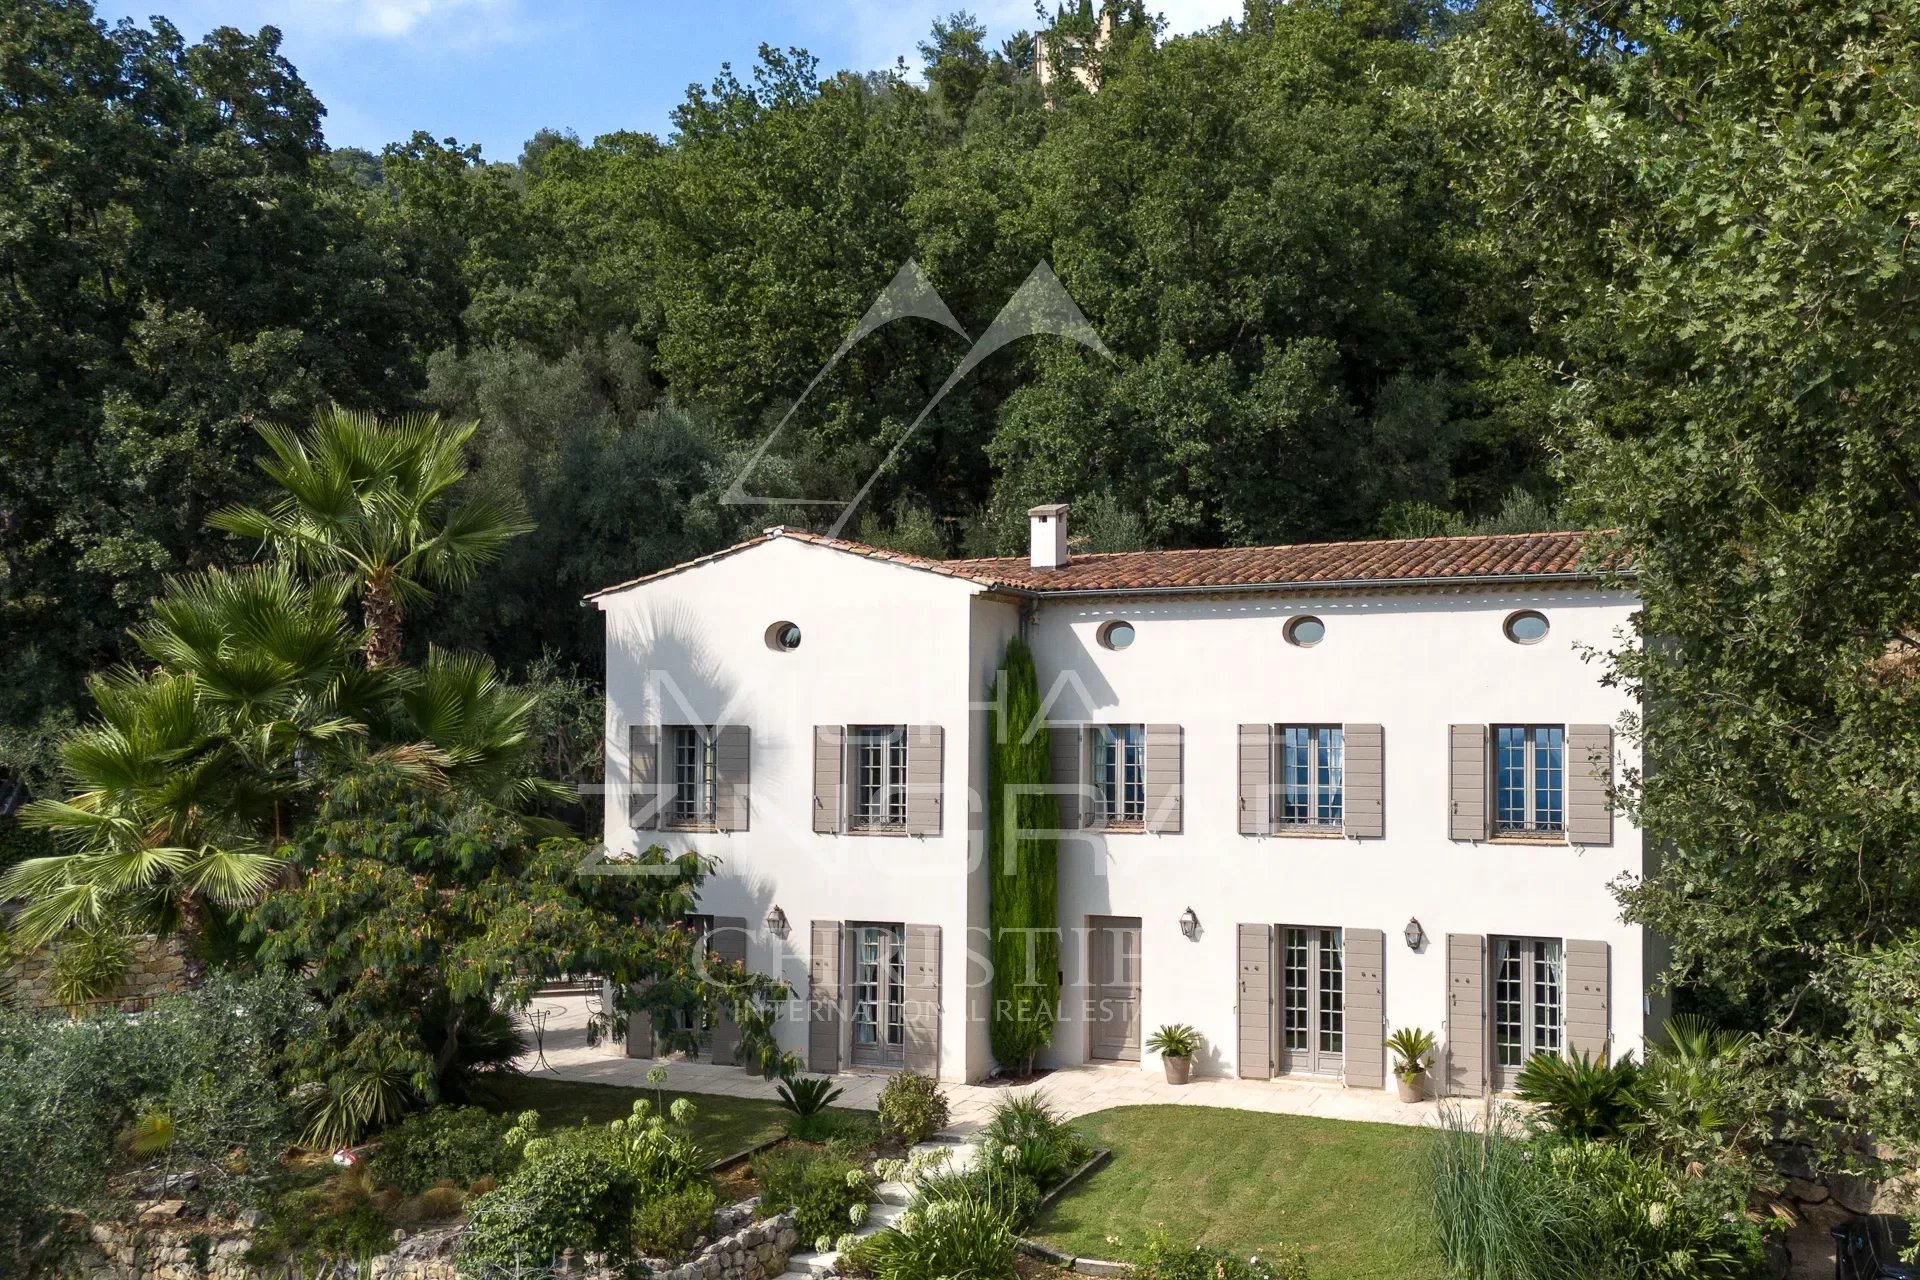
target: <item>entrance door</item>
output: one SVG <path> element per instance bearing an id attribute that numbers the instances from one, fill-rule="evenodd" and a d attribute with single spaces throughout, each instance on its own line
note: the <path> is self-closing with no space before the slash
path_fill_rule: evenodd
<path id="1" fill-rule="evenodd" d="M 1340 1076 L 1344 1067 L 1344 953 L 1342 931 L 1336 927 L 1282 926 L 1279 930 L 1282 987 L 1281 998 L 1280 1066 L 1287 1073 Z"/>
<path id="2" fill-rule="evenodd" d="M 1512 1090 L 1527 1059 L 1537 1053 L 1559 1054 L 1563 1049 L 1564 1001 L 1562 945 L 1559 939 L 1523 938 L 1494 938 L 1492 944 L 1494 1038 L 1493 1087 L 1499 1091 Z"/>
<path id="3" fill-rule="evenodd" d="M 853 958 L 851 1060 L 855 1066 L 898 1068 L 904 1066 L 905 1041 L 904 1030 L 905 978 L 903 927 L 898 924 L 857 924 L 852 927 Z"/>
<path id="4" fill-rule="evenodd" d="M 1139 918 L 1091 917 L 1089 933 L 1089 1053 L 1092 1058 L 1138 1062 L 1141 1055 L 1140 1014 L 1141 956 L 1140 944 L 1141 924 Z"/>

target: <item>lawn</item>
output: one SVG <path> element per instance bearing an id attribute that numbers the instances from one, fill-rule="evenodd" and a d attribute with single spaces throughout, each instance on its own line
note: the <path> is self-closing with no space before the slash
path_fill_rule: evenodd
<path id="1" fill-rule="evenodd" d="M 1422 1214 L 1424 1157 L 1429 1135 L 1421 1129 L 1195 1107 L 1139 1106 L 1094 1113 L 1073 1123 L 1096 1144 L 1114 1151 L 1113 1161 L 1063 1197 L 1035 1226 L 1035 1236 L 1076 1256 L 1113 1258 L 1127 1253 L 1160 1225 L 1175 1236 L 1258 1256 L 1283 1243 L 1299 1248 L 1314 1280 L 1433 1280 L 1441 1268 Z"/>
<path id="2" fill-rule="evenodd" d="M 483 1082 L 475 1100 L 492 1111 L 514 1113 L 530 1109 L 540 1113 L 546 1127 L 572 1126 L 584 1119 L 599 1125 L 629 1116 L 635 1099 L 656 1100 L 652 1089 L 577 1082 L 541 1075 L 492 1076 Z M 784 1133 L 786 1116 L 776 1102 L 708 1094 L 684 1094 L 665 1090 L 659 1095 L 669 1107 L 676 1098 L 687 1097 L 697 1108 L 692 1132 L 710 1158 L 718 1159 Z"/>

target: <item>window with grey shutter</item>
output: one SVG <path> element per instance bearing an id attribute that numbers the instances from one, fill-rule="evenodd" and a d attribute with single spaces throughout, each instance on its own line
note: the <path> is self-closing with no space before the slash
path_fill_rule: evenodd
<path id="1" fill-rule="evenodd" d="M 1048 728 L 1052 781 L 1057 791 L 1061 830 L 1070 831 L 1087 826 L 1091 820 L 1091 811 L 1084 794 L 1086 773 L 1084 759 L 1086 732 L 1081 725 L 1053 725 Z"/>
<path id="2" fill-rule="evenodd" d="M 662 796 L 659 784 L 660 760 L 660 737 L 658 725 L 630 725 L 629 742 L 629 768 L 630 772 L 629 815 L 630 825 L 638 829 L 656 829 L 660 823 Z"/>
<path id="3" fill-rule="evenodd" d="M 1344 933 L 1344 981 L 1345 1037 L 1344 1082 L 1348 1087 L 1379 1088 L 1385 1087 L 1384 1014 L 1384 932 L 1375 929 L 1345 928 Z"/>
<path id="4" fill-rule="evenodd" d="M 1447 1009 L 1445 1023 L 1445 1086 L 1451 1096 L 1480 1097 L 1486 1089 L 1485 938 L 1481 935 L 1449 934 L 1447 938 Z"/>
<path id="5" fill-rule="evenodd" d="M 1596 1061 L 1607 1058 L 1611 1039 L 1610 1014 L 1610 947 L 1605 941 L 1568 939 L 1564 944 L 1564 994 L 1565 1043 L 1570 1051 L 1591 1055 Z"/>
<path id="6" fill-rule="evenodd" d="M 1182 727 L 1170 724 L 1150 724 L 1144 726 L 1144 824 L 1147 831 L 1162 833 L 1178 833 L 1182 828 L 1183 811 L 1182 756 Z"/>
<path id="7" fill-rule="evenodd" d="M 1241 724 L 1238 731 L 1238 831 L 1244 835 L 1264 835 L 1271 831 L 1273 728 L 1271 724 Z"/>
<path id="8" fill-rule="evenodd" d="M 1612 844 L 1613 732 L 1609 725 L 1576 725 L 1567 726 L 1567 838 L 1574 844 L 1602 846 Z"/>
<path id="9" fill-rule="evenodd" d="M 1241 1078 L 1270 1079 L 1274 1070 L 1273 1052 L 1272 925 L 1240 923 L 1237 928 L 1239 983 L 1238 994 L 1237 1073 Z"/>
<path id="10" fill-rule="evenodd" d="M 1488 763 L 1487 726 L 1483 724 L 1454 724 L 1449 728 L 1449 839 L 1481 841 L 1487 838 L 1487 783 Z"/>
<path id="11" fill-rule="evenodd" d="M 1384 836 L 1384 784 L 1383 729 L 1379 724 L 1346 724 L 1344 728 L 1344 831 L 1346 835 L 1363 838 L 1379 838 Z"/>
<path id="12" fill-rule="evenodd" d="M 904 1019 L 905 1041 L 904 1064 L 907 1069 L 938 1075 L 939 1065 L 941 950 L 941 928 L 936 925 L 907 923 L 904 929 L 905 958 L 904 969 Z"/>
<path id="13" fill-rule="evenodd" d="M 751 732 L 748 726 L 740 724 L 719 725 L 714 734 L 714 745 L 716 798 L 714 808 L 714 825 L 723 832 L 748 830 L 751 756 Z"/>
<path id="14" fill-rule="evenodd" d="M 840 829 L 843 800 L 843 751 L 844 727 L 839 725 L 815 726 L 813 775 L 812 830 L 817 833 L 834 833 Z"/>
<path id="15" fill-rule="evenodd" d="M 843 1021 L 842 966 L 842 923 L 836 920 L 813 920 L 810 932 L 808 1044 L 808 1067 L 814 1073 L 833 1074 L 839 1070 L 841 1032 Z"/>
<path id="16" fill-rule="evenodd" d="M 906 828 L 910 835 L 939 836 L 942 823 L 943 727 L 938 725 L 909 725 L 906 731 L 907 820 Z"/>
<path id="17" fill-rule="evenodd" d="M 715 916 L 707 940 L 708 962 L 726 966 L 745 965 L 747 958 L 748 933 L 746 918 Z M 732 1065 L 734 1049 L 738 1042 L 738 1028 L 729 1010 L 723 1009 L 718 1015 L 711 1031 L 710 1054 L 712 1062 L 723 1065 Z"/>

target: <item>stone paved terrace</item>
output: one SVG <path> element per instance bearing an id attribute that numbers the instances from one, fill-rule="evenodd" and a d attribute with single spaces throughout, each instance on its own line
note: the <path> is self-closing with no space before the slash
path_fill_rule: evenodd
<path id="1" fill-rule="evenodd" d="M 951 1112 L 950 1135 L 963 1136 L 980 1129 L 996 1102 L 1011 1089 L 1040 1093 L 1069 1117 L 1127 1105 L 1169 1103 L 1433 1128 L 1438 1122 L 1441 1103 L 1401 1104 L 1392 1090 L 1347 1089 L 1337 1083 L 1294 1080 L 1255 1081 L 1203 1077 L 1184 1087 L 1169 1086 L 1158 1072 L 1143 1071 L 1130 1064 L 1075 1067 L 1056 1071 L 1026 1086 L 945 1084 Z M 533 1053 L 521 1058 L 522 1070 L 569 1080 L 644 1088 L 648 1069 L 664 1065 L 669 1073 L 665 1088 L 679 1091 L 771 1099 L 777 1097 L 775 1085 L 734 1067 L 666 1058 L 658 1061 L 626 1058 L 621 1044 L 587 1045 L 585 1031 L 587 1004 L 584 997 L 537 998 L 535 1005 L 553 1010 L 543 1037 L 549 1072 L 537 1067 Z M 845 1090 L 838 1106 L 873 1109 L 887 1078 L 884 1074 L 842 1074 L 836 1080 Z"/>

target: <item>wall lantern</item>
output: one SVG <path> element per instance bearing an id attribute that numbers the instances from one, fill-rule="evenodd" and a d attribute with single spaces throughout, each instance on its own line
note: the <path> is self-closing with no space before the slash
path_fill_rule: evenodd
<path id="1" fill-rule="evenodd" d="M 769 934 L 783 938 L 787 937 L 789 930 L 789 922 L 783 910 L 776 903 L 769 911 L 764 922 Z"/>
<path id="2" fill-rule="evenodd" d="M 1405 928 L 1403 936 L 1409 948 L 1418 952 L 1426 941 L 1426 935 L 1423 927 L 1417 918 L 1410 918 Z"/>
<path id="3" fill-rule="evenodd" d="M 1199 931 L 1200 923 L 1197 916 L 1191 907 L 1187 907 L 1179 919 L 1179 924 L 1182 934 L 1189 940 L 1195 939 Z"/>

